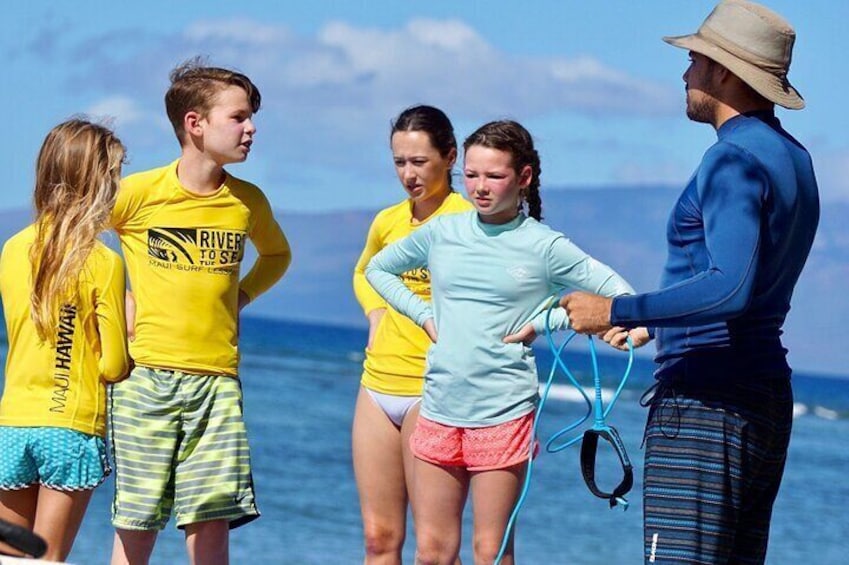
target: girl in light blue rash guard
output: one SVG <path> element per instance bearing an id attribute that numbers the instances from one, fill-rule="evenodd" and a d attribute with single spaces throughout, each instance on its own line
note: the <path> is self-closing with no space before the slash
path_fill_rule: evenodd
<path id="1" fill-rule="evenodd" d="M 418 561 L 425 563 L 449 563 L 459 555 L 461 519 L 467 493 L 471 488 L 474 514 L 475 562 L 492 562 L 500 549 L 501 538 L 523 481 L 530 447 L 534 414 L 538 399 L 538 381 L 533 352 L 527 345 L 544 327 L 546 311 L 553 297 L 567 290 L 582 289 L 608 296 L 634 292 L 611 268 L 593 259 L 562 235 L 540 223 L 539 158 L 529 133 L 517 122 L 501 121 L 483 125 L 465 141 L 464 184 L 475 211 L 437 217 L 404 239 L 385 248 L 372 259 L 366 270 L 367 279 L 389 304 L 424 328 L 434 343 L 428 353 L 422 409 L 410 442 L 415 460 L 413 496 Z M 431 273 L 432 303 L 425 302 L 406 287 L 397 275 L 426 264 Z M 555 330 L 569 327 L 564 310 L 556 309 L 550 319 Z M 502 563 L 513 564 L 512 538 Z"/>

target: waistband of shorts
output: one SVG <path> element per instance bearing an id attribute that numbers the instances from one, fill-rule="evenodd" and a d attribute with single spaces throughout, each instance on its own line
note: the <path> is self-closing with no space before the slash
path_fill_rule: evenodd
<path id="1" fill-rule="evenodd" d="M 194 371 L 188 371 L 180 369 L 142 365 L 139 364 L 134 367 L 133 372 L 140 369 L 160 375 L 171 376 L 182 376 L 213 377 L 234 378 L 238 379 L 238 375 L 218 374 L 206 373 Z"/>

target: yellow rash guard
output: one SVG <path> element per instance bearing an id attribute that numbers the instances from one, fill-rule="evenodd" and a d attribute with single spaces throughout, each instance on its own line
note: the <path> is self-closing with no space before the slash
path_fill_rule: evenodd
<path id="1" fill-rule="evenodd" d="M 421 395 L 425 365 L 425 354 L 431 343 L 424 330 L 386 304 L 365 279 L 364 271 L 371 258 L 388 245 L 407 236 L 417 228 L 436 216 L 470 210 L 473 206 L 458 193 L 452 192 L 432 215 L 420 223 L 413 219 L 409 199 L 385 209 L 377 214 L 369 230 L 365 247 L 356 265 L 353 280 L 354 291 L 358 301 L 366 314 L 378 308 L 387 308 L 379 324 L 371 349 L 366 348 L 361 384 L 365 387 L 380 393 L 404 396 Z M 402 277 L 406 286 L 423 299 L 430 300 L 430 276 L 427 268 L 406 272 Z"/>
<path id="2" fill-rule="evenodd" d="M 3 395 L 0 401 L 0 426 L 45 426 L 67 428 L 93 435 L 105 435 L 106 391 L 104 383 L 122 378 L 128 370 L 124 308 L 125 278 L 121 258 L 98 240 L 86 261 L 80 277 L 79 297 L 75 304 L 66 304 L 61 307 L 58 317 L 54 346 L 40 339 L 31 318 L 31 268 L 29 252 L 35 238 L 35 228 L 31 225 L 8 240 L 0 257 L 0 285 L 9 344 Z"/>
<path id="3" fill-rule="evenodd" d="M 203 374 L 238 375 L 238 292 L 243 291 L 253 300 L 282 277 L 291 260 L 290 247 L 272 212 L 267 199 L 258 187 L 228 174 L 219 189 L 209 195 L 199 195 L 184 189 L 178 178 L 176 161 L 167 166 L 131 175 L 123 180 L 112 218 L 114 227 L 120 238 L 136 303 L 135 340 L 130 343 L 130 354 L 138 365 Z M 239 280 L 241 263 L 248 238 L 259 253 L 256 262 L 244 278 Z"/>

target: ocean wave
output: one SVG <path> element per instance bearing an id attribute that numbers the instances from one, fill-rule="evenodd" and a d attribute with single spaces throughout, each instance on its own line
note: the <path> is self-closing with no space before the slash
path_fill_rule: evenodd
<path id="1" fill-rule="evenodd" d="M 365 354 L 361 351 L 350 351 L 346 353 L 345 357 L 347 361 L 355 362 L 359 363 L 365 360 Z"/>
<path id="2" fill-rule="evenodd" d="M 811 416 L 826 420 L 833 421 L 843 420 L 849 418 L 849 413 L 843 412 L 820 405 L 814 405 L 810 406 L 804 403 L 795 402 L 793 409 L 793 417 Z"/>
<path id="3" fill-rule="evenodd" d="M 831 421 L 835 421 L 849 419 L 849 413 L 819 405 L 810 405 L 796 401 L 793 406 L 793 418 L 809 416 Z M 585 398 L 575 386 L 566 384 L 556 384 L 551 387 L 548 395 L 549 400 L 574 403 L 585 403 Z M 605 404 L 610 402 L 615 392 L 614 388 L 602 388 L 602 399 Z M 582 387 L 583 391 L 592 402 L 595 397 L 595 389 L 591 387 Z M 633 396 L 632 391 L 624 390 L 622 396 Z M 540 394 L 544 394 L 545 386 L 540 385 Z"/>
<path id="4" fill-rule="evenodd" d="M 551 387 L 548 398 L 550 399 L 571 402 L 585 402 L 585 398 L 575 386 L 563 384 L 563 385 L 554 384 Z M 615 390 L 611 388 L 602 388 L 602 400 L 607 404 L 613 397 Z M 595 387 L 583 387 L 582 389 L 591 402 L 595 397 Z M 545 388 L 543 384 L 540 388 L 540 395 L 544 392 Z"/>
<path id="5" fill-rule="evenodd" d="M 814 414 L 819 417 L 828 420 L 837 420 L 841 419 L 841 413 L 836 410 L 831 409 L 821 406 L 815 406 L 813 410 Z"/>

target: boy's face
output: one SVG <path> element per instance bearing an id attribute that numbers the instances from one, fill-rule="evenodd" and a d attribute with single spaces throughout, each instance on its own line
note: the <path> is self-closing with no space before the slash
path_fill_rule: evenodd
<path id="1" fill-rule="evenodd" d="M 207 114 L 198 121 L 198 125 L 202 128 L 202 150 L 220 165 L 245 161 L 248 155 L 256 129 L 252 120 L 252 109 L 246 92 L 238 86 L 228 86 L 217 94 Z"/>

